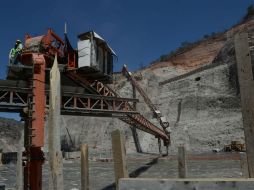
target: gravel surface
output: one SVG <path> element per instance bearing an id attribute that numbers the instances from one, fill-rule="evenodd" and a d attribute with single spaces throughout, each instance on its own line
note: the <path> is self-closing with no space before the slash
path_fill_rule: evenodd
<path id="1" fill-rule="evenodd" d="M 203 156 L 193 157 L 187 162 L 188 166 L 188 177 L 192 178 L 225 177 L 242 177 L 242 172 L 239 159 L 235 154 L 224 154 L 227 156 L 215 157 L 211 156 L 211 159 Z M 132 157 L 128 159 L 128 170 L 131 177 L 152 178 L 177 178 L 177 161 L 174 157 L 157 159 L 155 156 L 140 155 L 142 156 Z M 91 189 L 96 190 L 108 190 L 115 189 L 114 184 L 114 179 L 113 162 L 100 162 L 90 161 L 89 176 L 90 174 L 90 185 Z M 72 161 L 65 161 L 64 166 L 64 183 L 65 190 L 80 189 L 80 161 L 78 160 Z M 13 164 L 6 165 L 0 166 L 0 185 L 5 183 L 7 188 L 14 188 L 15 184 L 16 176 L 16 166 L 17 165 Z M 46 163 L 43 169 L 43 189 L 48 189 L 48 164 Z"/>

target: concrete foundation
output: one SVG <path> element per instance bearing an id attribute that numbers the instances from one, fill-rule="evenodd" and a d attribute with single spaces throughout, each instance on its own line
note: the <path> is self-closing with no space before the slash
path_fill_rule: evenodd
<path id="1" fill-rule="evenodd" d="M 119 180 L 119 190 L 141 190 L 139 189 L 146 190 L 153 190 L 157 189 L 164 190 L 202 190 L 213 190 L 217 189 L 222 190 L 252 190 L 254 186 L 254 178 L 245 179 L 235 178 L 220 178 L 204 179 L 206 178 L 200 179 L 165 179 L 154 179 L 144 178 L 132 179 L 128 178 L 128 179 L 123 178 Z"/>

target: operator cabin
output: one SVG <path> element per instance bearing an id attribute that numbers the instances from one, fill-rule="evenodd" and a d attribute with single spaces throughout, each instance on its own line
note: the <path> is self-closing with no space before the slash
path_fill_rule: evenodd
<path id="1" fill-rule="evenodd" d="M 106 42 L 103 38 L 93 31 L 91 31 L 78 35 L 78 65 L 79 69 L 82 69 L 83 74 L 87 76 L 89 78 L 93 80 L 96 80 L 101 81 L 105 83 L 112 83 L 113 65 L 113 60 L 116 55 L 115 53 Z"/>

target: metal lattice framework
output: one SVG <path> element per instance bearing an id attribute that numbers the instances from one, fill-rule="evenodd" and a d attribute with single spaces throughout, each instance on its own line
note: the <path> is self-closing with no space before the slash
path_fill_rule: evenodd
<path id="1" fill-rule="evenodd" d="M 68 87 L 63 87 L 61 100 L 62 104 L 61 109 L 61 113 L 64 115 L 79 115 L 102 116 L 111 116 L 122 117 L 126 114 L 137 114 L 137 112 L 133 110 L 129 109 L 128 103 L 133 102 L 138 102 L 138 99 L 123 98 L 102 96 L 101 95 L 87 94 L 68 92 Z M 12 81 L 4 80 L 0 80 L 0 111 L 11 112 L 20 112 L 24 108 L 28 106 L 29 97 L 32 93 L 32 88 L 18 86 L 17 84 Z M 47 91 L 46 96 L 46 105 L 48 105 L 48 97 L 49 91 Z M 24 80 L 22 85 L 26 84 Z"/>
<path id="2" fill-rule="evenodd" d="M 130 113 L 126 113 L 125 117 L 120 117 L 119 119 L 128 124 L 141 130 L 156 136 L 156 137 L 161 139 L 163 140 L 165 145 L 168 145 L 170 140 L 167 134 L 162 130 L 156 126 L 139 113 L 135 114 Z M 67 71 L 67 76 L 75 82 L 78 83 L 84 87 L 90 89 L 88 90 L 97 94 L 109 97 L 119 97 L 119 95 L 115 92 L 108 86 L 98 81 L 91 81 L 91 82 L 87 80 L 73 71 L 69 71 L 68 73 Z M 127 110 L 132 111 L 130 110 L 134 111 L 134 108 L 128 103 L 126 103 L 126 106 Z"/>

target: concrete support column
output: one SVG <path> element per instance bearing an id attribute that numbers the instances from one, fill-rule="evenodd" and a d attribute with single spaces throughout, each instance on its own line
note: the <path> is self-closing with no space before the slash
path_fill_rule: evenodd
<path id="1" fill-rule="evenodd" d="M 240 87 L 241 101 L 242 110 L 243 124 L 245 136 L 246 150 L 248 166 L 249 177 L 254 178 L 254 122 L 254 85 L 252 68 L 251 61 L 251 57 L 249 48 L 248 35 L 247 33 L 240 33 L 235 35 L 235 49 L 237 62 L 238 78 Z"/>
<path id="2" fill-rule="evenodd" d="M 241 153 L 240 156 L 240 163 L 242 171 L 242 177 L 244 178 L 248 178 L 249 177 L 248 168 L 246 156 L 244 153 Z"/>
<path id="3" fill-rule="evenodd" d="M 0 150 L 0 167 L 2 164 L 2 152 Z"/>
<path id="4" fill-rule="evenodd" d="M 187 169 L 186 158 L 186 154 L 184 146 L 179 146 L 178 149 L 178 177 L 181 178 L 186 178 L 187 174 Z"/>
<path id="5" fill-rule="evenodd" d="M 88 146 L 87 144 L 83 144 L 82 146 L 81 144 L 81 190 L 89 190 L 89 161 L 88 150 Z"/>
<path id="6" fill-rule="evenodd" d="M 60 108 L 61 106 L 60 101 L 61 97 L 60 78 L 60 73 L 58 67 L 57 56 L 55 56 L 55 58 L 53 66 L 50 72 L 50 95 L 49 110 L 48 133 L 48 139 L 49 143 L 48 147 L 49 151 L 49 164 L 50 168 L 49 175 L 49 190 L 63 190 L 63 169 L 62 156 L 60 138 L 61 129 L 60 114 Z"/>
<path id="7" fill-rule="evenodd" d="M 111 133 L 112 138 L 112 148 L 113 152 L 114 168 L 115 175 L 116 187 L 118 190 L 118 182 L 120 178 L 128 178 L 128 174 L 126 160 L 126 159 L 125 140 L 119 130 L 116 130 Z"/>
<path id="8" fill-rule="evenodd" d="M 23 142 L 24 137 L 24 133 L 22 130 L 21 135 L 21 137 L 19 142 L 17 156 L 17 167 L 16 165 L 17 171 L 16 188 L 16 190 L 23 190 L 24 185 L 23 182 L 23 167 L 22 162 L 23 154 L 22 156 L 23 148 L 24 148 L 23 145 L 22 140 Z"/>

